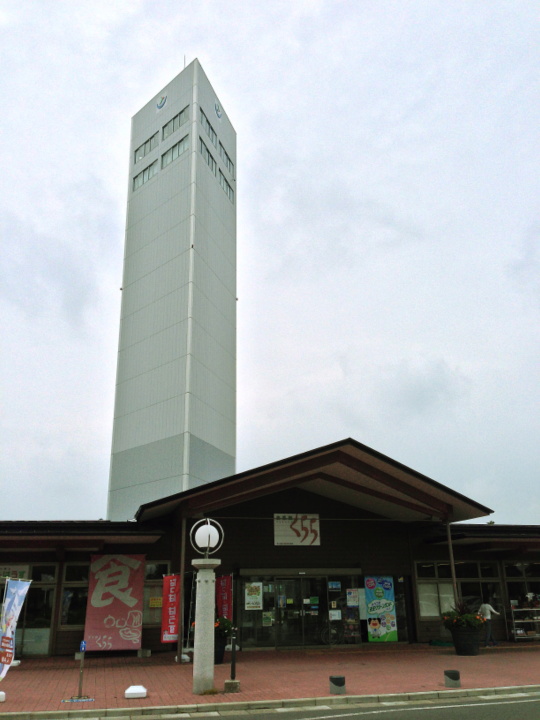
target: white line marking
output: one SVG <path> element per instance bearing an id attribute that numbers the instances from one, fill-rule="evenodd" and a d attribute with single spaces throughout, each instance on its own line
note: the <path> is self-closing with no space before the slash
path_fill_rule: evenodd
<path id="1" fill-rule="evenodd" d="M 373 710 L 362 712 L 360 705 L 355 712 L 350 713 L 322 716 L 315 716 L 311 718 L 303 718 L 303 720 L 335 720 L 336 718 L 359 717 L 366 715 L 371 715 L 387 713 L 409 712 L 413 711 L 416 712 L 429 710 L 450 709 L 459 709 L 472 706 L 476 707 L 481 706 L 485 706 L 498 705 L 498 702 L 488 702 L 480 703 L 474 702 L 474 696 L 471 696 L 471 702 L 466 704 L 446 705 L 435 705 L 427 707 L 415 707 L 407 708 L 403 707 L 397 708 L 388 708 L 381 710 Z M 504 702 L 505 705 L 521 704 L 534 702 L 538 702 L 537 698 L 531 699 Z M 414 705 L 414 700 L 411 700 L 409 704 Z"/>

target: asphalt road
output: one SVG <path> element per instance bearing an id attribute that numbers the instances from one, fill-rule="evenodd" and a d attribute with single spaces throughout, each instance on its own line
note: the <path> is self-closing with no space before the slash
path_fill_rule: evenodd
<path id="1" fill-rule="evenodd" d="M 426 701 L 418 703 L 406 702 L 359 706 L 351 706 L 339 708 L 329 707 L 261 712 L 253 713 L 249 716 L 256 720 L 276 720 L 277 716 L 289 720 L 344 720 L 349 719 L 372 720 L 540 720 L 540 694 L 531 694 L 521 693 L 510 696 L 483 696 L 471 698 L 457 698 L 453 701 Z M 245 713 L 237 713 L 238 718 L 246 717 Z M 231 712 L 227 717 L 234 718 L 235 714 Z"/>

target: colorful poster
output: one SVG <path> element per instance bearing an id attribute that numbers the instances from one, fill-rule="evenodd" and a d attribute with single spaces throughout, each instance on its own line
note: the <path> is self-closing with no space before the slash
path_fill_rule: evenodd
<path id="1" fill-rule="evenodd" d="M 0 621 L 0 681 L 4 678 L 12 663 L 14 657 L 15 641 L 15 632 L 19 615 L 29 588 L 31 581 L 21 580 L 7 579 L 6 583 L 4 599 Z"/>
<path id="2" fill-rule="evenodd" d="M 180 605 L 180 596 L 181 580 L 179 574 L 164 576 L 163 581 L 162 616 L 161 639 L 162 643 L 176 642 L 178 640 Z"/>
<path id="3" fill-rule="evenodd" d="M 232 575 L 224 575 L 216 578 L 216 605 L 218 617 L 224 617 L 232 621 L 233 619 L 233 590 Z"/>
<path id="4" fill-rule="evenodd" d="M 351 588 L 346 590 L 346 594 L 347 604 L 348 607 L 359 607 L 359 590 L 355 588 Z"/>
<path id="5" fill-rule="evenodd" d="M 395 606 L 395 599 L 393 578 L 389 576 L 366 576 L 365 581 L 365 597 L 367 609 L 367 619 L 368 639 L 372 642 L 394 642 L 398 640 Z"/>
<path id="6" fill-rule="evenodd" d="M 87 644 L 87 651 L 106 650 L 133 650 L 141 648 L 145 555 L 96 555 L 91 557 L 89 585 L 89 597 L 87 606 L 84 638 Z"/>
<path id="7" fill-rule="evenodd" d="M 262 582 L 245 583 L 245 610 L 263 610 L 263 596 L 262 589 L 263 585 Z"/>

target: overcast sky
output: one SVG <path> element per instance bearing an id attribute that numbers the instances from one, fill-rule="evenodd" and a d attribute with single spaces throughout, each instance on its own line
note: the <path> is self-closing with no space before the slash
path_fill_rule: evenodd
<path id="1" fill-rule="evenodd" d="M 2 271 L 2 439 L 0 519 L 92 519 L 105 517 L 111 442 L 131 116 L 197 56 L 238 132 L 238 472 L 350 437 L 494 509 L 496 523 L 540 523 L 540 219 L 539 215 L 540 5 L 536 0 L 307 0 L 223 2 L 219 0 L 0 0 L 0 124 Z"/>

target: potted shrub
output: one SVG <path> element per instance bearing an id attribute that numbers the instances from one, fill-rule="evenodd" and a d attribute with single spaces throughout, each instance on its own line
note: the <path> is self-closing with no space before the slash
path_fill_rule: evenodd
<path id="1" fill-rule="evenodd" d="M 479 614 L 470 612 L 466 604 L 461 600 L 453 609 L 442 616 L 442 620 L 444 627 L 450 631 L 457 655 L 478 655 L 480 651 L 480 645 L 485 619 Z"/>
<path id="2" fill-rule="evenodd" d="M 215 622 L 215 635 L 214 654 L 215 664 L 222 664 L 224 657 L 225 647 L 227 643 L 227 639 L 231 634 L 233 625 L 230 620 L 224 617 L 218 617 Z"/>

